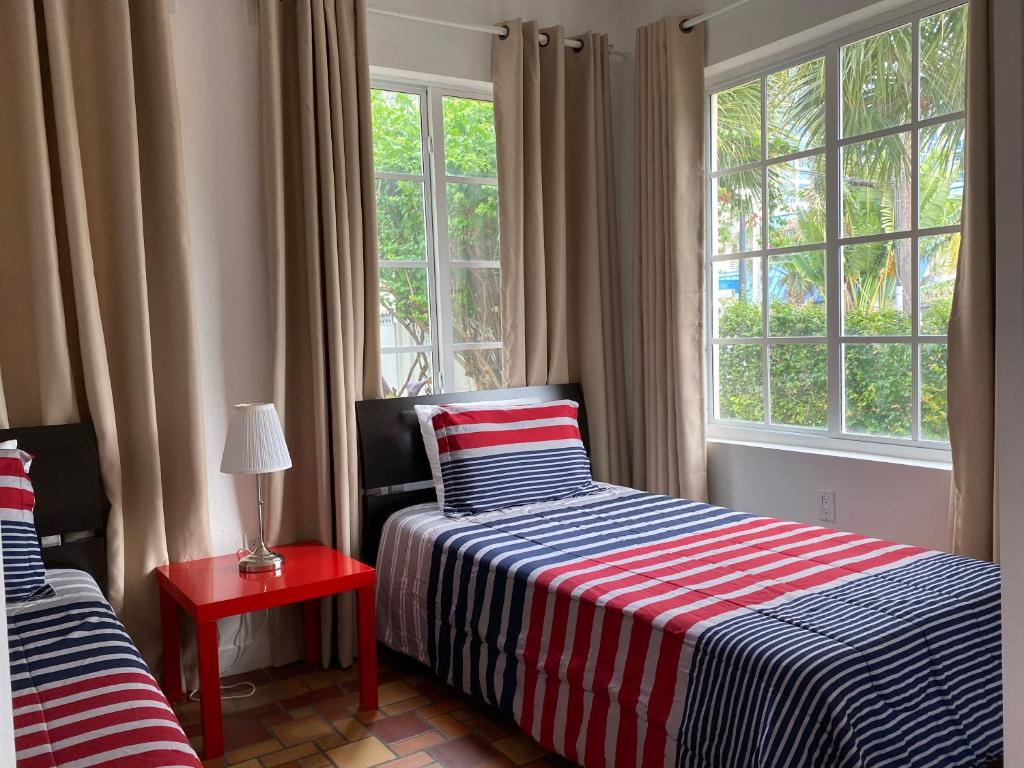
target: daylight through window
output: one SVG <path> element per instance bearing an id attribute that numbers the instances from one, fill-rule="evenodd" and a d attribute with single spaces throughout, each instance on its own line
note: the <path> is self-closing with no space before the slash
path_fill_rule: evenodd
<path id="1" fill-rule="evenodd" d="M 376 87 L 371 91 L 380 274 L 380 328 L 384 395 L 394 397 L 501 387 L 500 275 L 495 140 L 492 103 L 488 99 L 429 88 Z"/>
<path id="2" fill-rule="evenodd" d="M 946 443 L 946 336 L 959 246 L 963 180 L 965 61 L 967 5 L 960 5 L 824 51 L 820 56 L 711 93 L 709 103 L 708 255 L 711 423 L 940 447 Z"/>

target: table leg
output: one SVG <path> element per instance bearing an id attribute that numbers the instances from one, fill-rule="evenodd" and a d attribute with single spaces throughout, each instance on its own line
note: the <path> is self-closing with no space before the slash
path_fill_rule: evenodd
<path id="1" fill-rule="evenodd" d="M 200 705 L 202 724 L 204 756 L 206 760 L 223 756 L 224 749 L 221 712 L 221 697 L 218 656 L 218 638 L 216 621 L 197 622 L 199 678 L 200 682 Z"/>
<path id="2" fill-rule="evenodd" d="M 183 696 L 181 676 L 180 645 L 178 615 L 177 605 L 165 590 L 160 589 L 159 594 L 161 621 L 162 643 L 162 671 L 163 689 L 169 701 L 173 704 L 181 700 Z"/>
<path id="3" fill-rule="evenodd" d="M 358 589 L 359 678 L 360 690 L 360 708 L 365 711 L 377 710 L 378 704 L 375 608 L 375 586 Z"/>
<path id="4" fill-rule="evenodd" d="M 321 663 L 320 613 L 320 599 L 315 599 L 303 602 L 305 659 L 308 665 L 316 665 Z"/>

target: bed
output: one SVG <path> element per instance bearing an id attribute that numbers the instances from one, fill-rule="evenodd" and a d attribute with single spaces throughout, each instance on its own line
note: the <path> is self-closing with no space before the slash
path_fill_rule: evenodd
<path id="1" fill-rule="evenodd" d="M 88 423 L 0 431 L 0 441 L 17 438 L 19 446 L 35 456 L 30 473 L 36 496 L 35 521 L 52 596 L 7 604 L 7 620 L 14 717 L 16 763 L 19 768 L 62 766 L 129 766 L 136 768 L 201 765 L 152 675 L 104 596 L 106 581 L 105 527 L 109 506 L 102 490 L 94 431 Z"/>
<path id="2" fill-rule="evenodd" d="M 500 709 L 543 745 L 584 766 L 674 765 L 691 767 L 980 766 L 997 760 L 1002 750 L 998 566 L 824 528 L 752 515 L 718 507 L 608 485 L 592 496 L 452 520 L 439 511 L 416 447 L 417 425 L 407 412 L 414 403 L 445 401 L 435 397 L 357 404 L 365 491 L 366 556 L 378 569 L 378 636 L 385 644 L 426 664 L 448 682 Z M 528 396 L 582 400 L 578 388 L 567 386 L 484 393 L 477 399 Z M 386 455 L 389 463 L 371 463 L 369 457 Z"/>

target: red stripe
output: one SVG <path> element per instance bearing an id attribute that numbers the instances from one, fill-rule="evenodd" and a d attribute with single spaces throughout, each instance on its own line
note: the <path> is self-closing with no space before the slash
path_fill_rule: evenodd
<path id="1" fill-rule="evenodd" d="M 89 716 L 87 708 L 80 719 L 57 726 L 48 718 L 46 728 L 38 731 L 16 735 L 16 746 L 18 750 L 23 750 L 49 742 L 55 743 L 67 739 L 114 726 L 129 726 L 141 719 L 150 720 L 161 720 L 166 722 L 166 726 L 148 726 L 144 728 L 131 730 L 144 733 L 148 727 L 169 727 L 175 729 L 184 738 L 174 714 L 167 710 L 153 706 L 147 707 L 138 707 Z M 133 743 L 147 740 L 139 737 Z"/>
<path id="2" fill-rule="evenodd" d="M 31 512 L 34 508 L 35 499 L 33 491 L 29 490 L 4 486 L 0 486 L 0 508 L 4 509 Z"/>
<path id="3" fill-rule="evenodd" d="M 28 478 L 28 474 L 25 468 L 25 465 L 22 459 L 16 456 L 0 456 L 0 476 L 8 476 L 22 478 Z"/>
<path id="4" fill-rule="evenodd" d="M 24 706 L 31 701 L 50 701 L 79 693 L 93 691 L 100 687 L 129 683 L 139 683 L 154 687 L 155 683 L 152 677 L 138 672 L 127 672 L 105 673 L 101 676 L 92 676 L 62 685 L 26 694 L 20 694 L 14 697 L 14 709 Z"/>
<path id="5" fill-rule="evenodd" d="M 142 745 L 151 742 L 175 742 L 187 745 L 188 741 L 175 722 L 159 726 L 152 726 L 109 734 L 78 744 L 54 751 L 53 755 L 58 765 L 68 764 L 74 761 L 127 746 Z M 156 753 L 143 753 L 126 758 L 114 758 L 106 764 L 122 766 L 129 765 L 133 768 L 155 768 L 168 765 L 165 761 L 168 751 L 160 750 Z M 184 752 L 171 752 L 175 757 L 172 765 L 183 765 L 202 766 L 194 756 Z"/>
<path id="6" fill-rule="evenodd" d="M 454 451 L 496 446 L 562 440 L 581 440 L 578 425 L 560 425 L 559 426 L 537 427 L 532 428 L 453 434 L 438 438 L 439 453 L 444 454 Z"/>
<path id="7" fill-rule="evenodd" d="M 521 719 L 520 726 L 526 733 L 532 733 L 535 701 L 538 681 L 538 665 L 539 651 L 542 640 L 547 601 L 549 593 L 546 585 L 537 582 L 532 594 L 526 641 L 523 653 L 523 664 L 524 674 Z"/>
<path id="8" fill-rule="evenodd" d="M 443 410 L 432 416 L 432 426 L 437 430 L 459 425 L 498 424 L 556 418 L 578 419 L 578 407 L 566 405 L 543 405 L 513 409 L 485 409 L 469 411 L 455 411 Z"/>
<path id="9" fill-rule="evenodd" d="M 45 721 L 53 721 L 70 716 L 79 715 L 103 707 L 115 704 L 151 702 L 166 705 L 167 703 L 162 693 L 154 688 L 146 690 L 132 689 L 123 689 L 97 694 L 62 704 L 39 708 L 15 716 L 14 725 L 16 730 Z"/>
<path id="10" fill-rule="evenodd" d="M 577 608 L 576 621 L 573 631 L 573 647 L 567 667 L 567 682 L 570 687 L 569 692 L 565 726 L 566 738 L 564 753 L 567 758 L 577 763 L 581 762 L 577 746 L 578 736 L 583 728 L 584 700 L 585 692 L 583 681 L 589 656 L 589 647 L 596 610 L 593 603 L 580 601 Z"/>

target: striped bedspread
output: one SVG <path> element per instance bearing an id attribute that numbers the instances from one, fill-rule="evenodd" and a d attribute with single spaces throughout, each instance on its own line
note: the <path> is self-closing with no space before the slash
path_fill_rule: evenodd
<path id="1" fill-rule="evenodd" d="M 500 708 L 548 748 L 586 766 L 684 766 L 696 768 L 973 767 L 1001 754 L 999 570 L 995 565 L 809 525 L 786 522 L 622 488 L 610 488 L 599 495 L 453 521 L 425 504 L 394 515 L 385 529 L 378 564 L 378 634 L 385 643 L 428 664 L 446 680 Z"/>
<path id="2" fill-rule="evenodd" d="M 15 729 L 16 764 L 20 768 L 63 766 L 117 766 L 123 768 L 151 768 L 177 766 L 197 768 L 201 765 L 153 677 L 92 578 L 80 571 L 49 570 L 46 578 L 57 594 L 41 600 L 7 605 Z"/>

